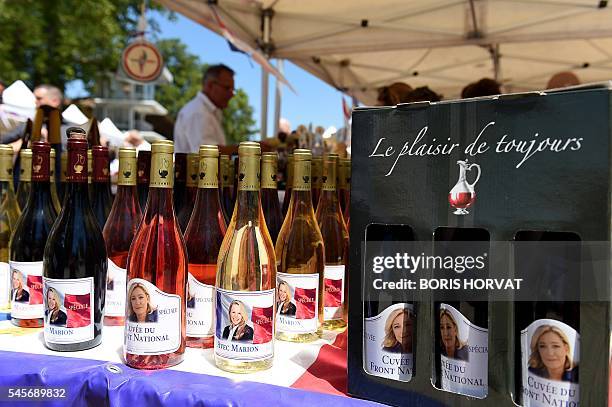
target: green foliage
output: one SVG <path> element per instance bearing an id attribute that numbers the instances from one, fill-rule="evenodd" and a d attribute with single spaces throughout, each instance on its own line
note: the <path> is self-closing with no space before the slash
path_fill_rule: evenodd
<path id="1" fill-rule="evenodd" d="M 42 83 L 49 83 L 64 89 L 67 82 L 80 79 L 88 91 L 95 93 L 95 83 L 104 73 L 116 72 L 122 51 L 136 29 L 142 0 L 0 0 L 0 78 L 8 84 L 20 78 L 32 87 Z M 185 45 L 178 39 L 164 39 L 157 42 L 167 67 L 174 76 L 174 83 L 160 86 L 156 90 L 156 100 L 168 109 L 174 119 L 179 110 L 200 90 L 203 71 L 206 67 L 197 56 L 189 53 Z M 246 140 L 254 132 L 253 110 L 244 91 L 238 90 L 224 113 L 224 125 L 228 143 Z M 175 15 L 154 2 L 149 1 L 147 6 L 172 20 Z M 159 32 L 156 22 L 150 18 L 148 31 Z"/>
<path id="2" fill-rule="evenodd" d="M 162 54 L 167 67 L 174 77 L 173 83 L 156 87 L 156 100 L 168 109 L 170 116 L 175 119 L 180 109 L 195 96 L 202 87 L 201 82 L 203 73 L 207 68 L 207 64 L 201 62 L 197 56 L 189 53 L 186 46 L 177 39 L 165 39 L 157 42 L 158 48 Z M 241 89 L 237 89 L 235 95 L 231 100 L 228 107 L 223 111 L 223 125 L 228 145 L 248 140 L 250 136 L 258 131 L 254 128 L 253 108 L 249 104 L 248 95 Z"/>
<path id="3" fill-rule="evenodd" d="M 103 72 L 116 70 L 121 52 L 129 38 L 129 34 L 136 28 L 141 0 L 0 0 L 0 74 L 2 79 L 9 83 L 20 78 L 31 86 L 43 83 L 50 83 L 63 89 L 66 83 L 75 79 L 81 79 L 89 91 L 93 88 L 96 78 Z M 154 9 L 163 10 L 159 5 L 151 4 Z M 167 15 L 171 14 L 163 11 Z"/>
<path id="4" fill-rule="evenodd" d="M 248 95 L 241 89 L 237 89 L 234 96 L 230 101 L 229 105 L 223 112 L 223 125 L 228 144 L 233 144 L 248 140 L 251 135 L 255 134 L 258 130 L 254 128 L 255 122 L 253 118 L 253 108 L 249 105 Z"/>

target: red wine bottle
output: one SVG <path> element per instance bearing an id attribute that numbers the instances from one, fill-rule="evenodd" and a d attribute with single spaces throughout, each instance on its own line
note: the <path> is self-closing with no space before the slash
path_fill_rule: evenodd
<path id="1" fill-rule="evenodd" d="M 291 199 L 293 183 L 293 175 L 294 169 L 293 158 L 293 154 L 289 153 L 287 157 L 287 164 L 286 168 L 287 174 L 285 193 L 283 201 L 282 210 L 283 216 L 287 216 L 289 205 Z"/>
<path id="2" fill-rule="evenodd" d="M 148 199 L 142 220 L 129 251 L 127 268 L 128 278 L 127 288 L 124 351 L 126 363 L 131 367 L 143 369 L 159 369 L 176 365 L 183 360 L 185 348 L 186 322 L 186 311 L 187 255 L 184 240 L 175 214 L 173 200 L 173 142 L 163 140 L 152 144 L 151 170 Z"/>
<path id="3" fill-rule="evenodd" d="M 140 150 L 138 153 L 137 164 L 137 184 L 139 203 L 143 212 L 147 201 L 149 186 L 149 181 L 151 162 L 151 151 Z"/>
<path id="4" fill-rule="evenodd" d="M 488 393 L 488 305 L 486 294 L 479 298 L 479 293 L 466 292 L 464 301 L 439 301 L 439 294 L 434 293 L 434 297 L 435 377 L 435 387 L 454 393 L 485 399 Z M 434 233 L 435 255 L 443 258 L 460 255 L 466 258 L 472 257 L 478 262 L 477 267 L 479 277 L 488 278 L 488 257 L 490 236 L 486 229 L 479 228 L 438 227 Z M 438 271 L 438 278 L 443 279 L 456 277 L 456 271 Z"/>
<path id="5" fill-rule="evenodd" d="M 221 186 L 221 194 L 222 206 L 225 218 L 226 224 L 229 223 L 233 213 L 233 206 L 232 187 L 233 177 L 231 177 L 230 164 L 229 155 L 220 155 L 219 170 Z"/>
<path id="6" fill-rule="evenodd" d="M 11 320 L 15 325 L 25 327 L 42 327 L 44 311 L 43 304 L 43 259 L 45 244 L 57 215 L 52 199 L 49 179 L 50 163 L 50 145 L 45 142 L 34 142 L 32 146 L 31 175 L 31 190 L 27 202 L 13 234 L 10 247 L 10 264 L 13 290 Z"/>
<path id="7" fill-rule="evenodd" d="M 92 185 L 92 209 L 101 229 L 103 229 L 111 209 L 113 202 L 111 191 L 110 181 L 109 152 L 107 147 L 101 146 L 95 146 L 92 148 L 93 162 Z"/>
<path id="8" fill-rule="evenodd" d="M 107 273 L 107 255 L 101 230 L 91 208 L 88 195 L 87 172 L 87 140 L 85 132 L 78 128 L 69 128 L 68 133 L 68 181 L 64 205 L 50 234 L 44 252 L 44 276 L 43 280 L 45 311 L 44 341 L 48 348 L 59 351 L 77 351 L 94 347 L 101 344 Z"/>
<path id="9" fill-rule="evenodd" d="M 177 212 L 177 215 L 181 229 L 184 233 L 191 217 L 192 211 L 194 207 L 198 186 L 199 158 L 199 153 L 189 153 L 187 156 L 186 184 L 184 200 L 183 206 L 180 212 Z"/>
<path id="10" fill-rule="evenodd" d="M 276 152 L 267 152 L 262 154 L 261 165 L 261 203 L 267 227 L 273 242 L 275 244 L 283 222 L 283 216 L 281 210 L 277 187 L 277 164 L 278 156 Z"/>
<path id="11" fill-rule="evenodd" d="M 127 260 L 129 249 L 141 220 L 141 211 L 138 199 L 136 183 L 136 150 L 132 148 L 119 148 L 119 171 L 117 181 L 117 194 L 106 223 L 103 232 L 108 258 L 108 272 L 106 284 L 106 295 L 104 325 L 124 325 L 127 275 Z"/>
<path id="12" fill-rule="evenodd" d="M 514 342 L 515 392 L 512 396 L 515 403 L 526 406 L 542 404 L 542 394 L 554 395 L 552 399 L 555 404 L 564 406 L 579 405 L 580 395 L 579 373 L 580 341 L 580 301 L 567 300 L 575 297 L 575 293 L 580 291 L 580 266 L 581 240 L 578 234 L 571 232 L 523 230 L 515 234 L 514 263 L 517 274 L 539 276 L 530 283 L 539 288 L 538 301 L 515 301 L 514 306 Z"/>
<path id="13" fill-rule="evenodd" d="M 60 204 L 63 200 L 65 195 L 66 185 L 67 169 L 67 165 L 68 155 L 66 151 L 62 151 L 60 157 L 60 179 L 58 192 L 59 194 Z"/>
<path id="14" fill-rule="evenodd" d="M 173 196 L 174 202 L 175 213 L 178 214 L 181 212 L 185 198 L 186 183 L 187 161 L 187 153 L 175 153 L 174 160 L 174 192 Z"/>
<path id="15" fill-rule="evenodd" d="M 187 346 L 209 348 L 213 346 L 214 340 L 214 291 L 216 275 L 217 259 L 226 231 L 226 225 L 219 198 L 218 179 L 218 147 L 213 145 L 201 145 L 199 151 L 200 157 L 198 179 L 197 197 L 190 221 L 185 233 L 185 241 L 189 260 L 188 271 L 187 326 Z"/>

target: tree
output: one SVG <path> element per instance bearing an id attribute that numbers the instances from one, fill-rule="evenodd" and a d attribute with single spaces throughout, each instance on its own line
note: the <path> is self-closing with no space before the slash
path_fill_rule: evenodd
<path id="1" fill-rule="evenodd" d="M 115 71 L 118 65 L 120 54 L 136 28 L 141 0 L 82 0 L 68 1 L 42 0 L 0 0 L 0 74 L 5 82 L 10 82 L 20 79 L 32 86 L 42 83 L 49 83 L 64 89 L 66 83 L 72 80 L 81 79 L 88 90 L 93 89 L 96 80 L 102 72 Z M 151 4 L 152 8 L 159 10 L 172 18 L 174 16 L 159 5 Z M 152 20 L 149 26 L 155 31 L 156 25 Z"/>
<path id="2" fill-rule="evenodd" d="M 194 97 L 201 88 L 202 76 L 208 65 L 200 62 L 197 56 L 189 53 L 186 46 L 177 39 L 164 39 L 156 43 L 164 59 L 166 66 L 173 75 L 173 83 L 157 86 L 155 99 L 167 109 L 174 120 L 178 112 L 186 103 Z M 258 131 L 254 128 L 253 109 L 249 104 L 248 95 L 241 89 L 237 89 L 235 95 L 231 100 L 228 107 L 223 112 L 223 125 L 228 144 L 248 140 L 250 136 Z"/>

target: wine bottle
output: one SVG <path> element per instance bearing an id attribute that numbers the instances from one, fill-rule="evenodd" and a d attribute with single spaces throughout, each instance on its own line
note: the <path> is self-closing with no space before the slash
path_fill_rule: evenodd
<path id="1" fill-rule="evenodd" d="M 26 204 L 21 216 L 18 221 L 11 239 L 10 248 L 10 265 L 13 288 L 11 320 L 14 325 L 25 327 L 42 327 L 44 311 L 43 304 L 43 259 L 45 244 L 57 215 L 51 196 L 49 176 L 50 154 L 51 147 L 48 143 L 38 141 L 32 143 L 31 176 L 31 190 Z"/>
<path id="2" fill-rule="evenodd" d="M 414 353 L 416 349 L 416 326 L 417 305 L 406 291 L 397 294 L 393 297 L 384 291 L 367 288 L 364 292 L 363 351 L 362 355 L 364 371 L 370 375 L 401 382 L 410 382 L 415 372 Z M 374 258 L 379 257 L 393 256 L 398 249 L 392 242 L 414 241 L 414 234 L 411 226 L 400 224 L 380 224 L 372 223 L 367 226 L 365 240 L 365 270 L 372 270 Z"/>
<path id="3" fill-rule="evenodd" d="M 338 191 L 341 207 L 343 214 L 346 212 L 347 216 L 348 216 L 347 208 L 350 204 L 350 191 L 351 169 L 351 163 L 350 159 L 346 158 L 340 158 L 338 166 Z M 348 217 L 344 219 L 348 222 Z"/>
<path id="4" fill-rule="evenodd" d="M 182 231 L 185 232 L 193 210 L 197 193 L 198 187 L 199 157 L 199 153 L 189 153 L 187 157 L 186 184 L 183 208 L 177 214 L 180 226 Z"/>
<path id="5" fill-rule="evenodd" d="M 311 192 L 311 151 L 303 149 L 295 149 L 293 155 L 294 168 L 292 194 L 288 213 L 281 229 L 281 236 L 286 229 L 285 238 L 277 241 L 275 251 L 280 263 L 277 274 L 277 298 L 276 335 L 277 339 L 298 342 L 307 342 L 317 340 L 322 333 L 323 313 L 323 282 L 325 263 L 325 249 L 322 236 L 313 210 Z"/>
<path id="6" fill-rule="evenodd" d="M 575 297 L 575 293 L 580 291 L 580 263 L 581 243 L 579 235 L 572 232 L 540 231 L 522 230 L 515 234 L 514 263 L 517 274 L 538 276 L 538 280 L 531 283 L 540 288 L 538 301 L 514 301 L 515 393 L 513 397 L 515 404 L 526 406 L 542 406 L 543 393 L 555 404 L 564 406 L 579 405 L 580 395 L 579 375 L 580 339 L 580 302 L 567 299 Z"/>
<path id="7" fill-rule="evenodd" d="M 281 210 L 277 187 L 277 164 L 278 156 L 276 152 L 266 152 L 262 154 L 261 167 L 261 198 L 262 208 L 266 222 L 267 227 L 273 242 L 275 244 L 283 222 L 283 218 Z"/>
<path id="8" fill-rule="evenodd" d="M 231 192 L 231 200 L 232 208 L 231 212 L 233 213 L 234 208 L 237 195 L 238 175 L 239 158 L 235 155 L 231 155 L 229 162 L 229 176 L 232 181 L 230 186 Z"/>
<path id="9" fill-rule="evenodd" d="M 242 142 L 239 146 L 239 159 L 238 188 L 236 206 L 218 256 L 216 284 L 216 321 L 214 353 L 216 365 L 224 370 L 236 372 L 249 372 L 266 369 L 272 366 L 274 351 L 274 321 L 276 269 L 274 249 L 267 229 L 260 202 L 260 145 L 254 142 Z"/>
<path id="10" fill-rule="evenodd" d="M 127 275 L 127 259 L 130 246 L 135 235 L 141 220 L 141 211 L 138 199 L 136 177 L 136 150 L 132 148 L 119 148 L 119 170 L 117 178 L 117 193 L 103 231 L 108 259 L 108 271 L 106 285 L 105 310 L 104 325 L 124 325 Z"/>
<path id="11" fill-rule="evenodd" d="M 287 167 L 286 165 L 287 177 L 285 191 L 283 202 L 282 209 L 283 216 L 287 216 L 289 205 L 291 200 L 293 181 L 294 164 L 293 163 L 293 154 L 289 153 L 287 157 Z"/>
<path id="12" fill-rule="evenodd" d="M 138 153 L 137 164 L 138 168 L 137 173 L 137 185 L 139 201 L 140 206 L 142 211 L 144 211 L 147 200 L 149 187 L 149 180 L 151 164 L 151 151 L 140 150 Z"/>
<path id="13" fill-rule="evenodd" d="M 199 176 L 196 200 L 192 215 L 185 233 L 185 240 L 189 262 L 188 266 L 187 329 L 187 347 L 212 348 L 214 341 L 214 291 L 219 250 L 226 232 L 226 225 L 219 197 L 218 180 L 218 147 L 213 145 L 201 145 L 199 151 L 200 159 L 198 172 Z"/>
<path id="14" fill-rule="evenodd" d="M 93 209 L 93 198 L 94 200 L 93 193 L 92 179 L 93 175 L 93 154 L 91 149 L 90 148 L 87 152 L 87 175 L 88 189 L 88 193 L 90 201 L 90 205 L 91 205 Z"/>
<path id="15" fill-rule="evenodd" d="M 113 204 L 110 181 L 109 152 L 107 147 L 97 145 L 92 148 L 93 162 L 92 187 L 92 209 L 101 229 L 103 229 Z"/>
<path id="16" fill-rule="evenodd" d="M 488 393 L 488 303 L 486 298 L 478 298 L 479 293 L 466 293 L 464 301 L 437 301 L 438 294 L 434 294 L 435 386 L 450 392 L 484 399 Z M 479 277 L 488 278 L 488 262 L 483 253 L 489 253 L 489 234 L 485 229 L 471 228 L 438 227 L 434 233 L 435 255 L 443 258 L 460 255 L 466 258 L 470 257 L 482 260 L 482 267 L 478 269 Z M 456 272 L 452 270 L 438 274 L 438 278 L 443 279 L 456 277 Z"/>
<path id="17" fill-rule="evenodd" d="M 174 196 L 173 194 L 175 213 L 178 214 L 181 212 L 185 198 L 186 183 L 187 163 L 187 153 L 175 153 L 174 160 Z"/>
<path id="18" fill-rule="evenodd" d="M 16 224 L 21 214 L 13 189 L 13 150 L 10 145 L 0 144 L 0 309 L 9 309 L 11 298 L 11 276 L 9 262 L 9 246 L 11 234 L 15 230 Z"/>
<path id="19" fill-rule="evenodd" d="M 61 204 L 58 195 L 56 179 L 55 173 L 56 163 L 56 151 L 52 148 L 50 152 L 50 179 L 51 187 L 50 185 L 52 201 L 57 213 L 61 212 Z"/>
<path id="20" fill-rule="evenodd" d="M 61 169 L 60 173 L 59 194 L 60 202 L 63 202 L 65 194 L 66 186 L 67 169 L 67 165 L 68 155 L 66 151 L 62 151 L 60 157 L 61 162 L 60 163 Z"/>
<path id="21" fill-rule="evenodd" d="M 341 330 L 346 327 L 348 318 L 348 285 L 346 279 L 346 271 L 348 259 L 348 244 L 349 238 L 348 233 L 341 210 L 336 189 L 336 172 L 338 156 L 334 154 L 330 154 L 324 158 L 322 178 L 322 188 L 316 212 L 316 217 L 322 236 L 325 248 L 325 257 L 323 307 L 324 320 L 323 329 Z"/>
<path id="22" fill-rule="evenodd" d="M 322 186 L 323 166 L 323 157 L 313 157 L 312 162 L 312 191 L 313 207 L 315 211 L 316 211 L 319 200 L 321 193 Z"/>
<path id="23" fill-rule="evenodd" d="M 32 155 L 32 149 L 22 149 L 20 153 L 20 170 L 19 183 L 17 189 L 17 200 L 21 210 L 23 212 L 27 203 L 31 188 L 31 177 Z"/>
<path id="24" fill-rule="evenodd" d="M 227 224 L 230 221 L 233 213 L 233 204 L 231 186 L 234 178 L 230 178 L 230 163 L 228 155 L 221 155 L 219 167 L 220 169 L 221 191 L 222 204 L 226 222 Z"/>
<path id="25" fill-rule="evenodd" d="M 126 363 L 131 367 L 143 369 L 159 369 L 176 365 L 183 360 L 185 348 L 186 322 L 185 311 L 187 260 L 186 248 L 174 210 L 173 195 L 174 172 L 172 167 L 174 146 L 172 142 L 164 140 L 152 143 L 151 169 L 148 199 L 142 220 L 129 251 L 127 267 L 128 279 L 127 287 L 124 353 Z"/>
<path id="26" fill-rule="evenodd" d="M 91 348 L 101 344 L 107 273 L 107 255 L 102 234 L 89 202 L 88 187 L 86 175 L 87 161 L 87 136 L 81 128 L 69 128 L 67 145 L 68 151 L 68 167 L 66 195 L 62 209 L 50 233 L 44 252 L 44 276 L 43 281 L 45 309 L 44 341 L 47 347 L 57 351 L 77 351 Z"/>

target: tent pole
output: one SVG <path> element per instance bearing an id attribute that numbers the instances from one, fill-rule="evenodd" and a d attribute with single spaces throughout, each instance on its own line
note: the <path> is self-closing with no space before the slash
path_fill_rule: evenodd
<path id="1" fill-rule="evenodd" d="M 261 122 L 260 139 L 263 140 L 268 136 L 267 126 L 268 112 L 268 100 L 269 78 L 269 73 L 262 67 L 261 83 L 262 87 L 261 102 Z M 261 47 L 267 60 L 270 55 L 271 35 L 271 21 L 273 14 L 272 9 L 262 10 L 262 45 Z"/>
<path id="2" fill-rule="evenodd" d="M 269 75 L 262 66 L 261 71 L 261 87 L 262 85 L 261 94 L 261 116 L 260 121 L 261 125 L 260 136 L 260 140 L 264 140 L 267 136 L 267 129 L 268 107 L 268 91 Z"/>
<path id="3" fill-rule="evenodd" d="M 279 126 L 281 111 L 282 93 L 281 91 L 282 85 L 278 79 L 276 80 L 275 99 L 274 126 L 274 130 L 273 137 L 277 137 L 279 130 Z M 277 59 L 277 68 L 280 73 L 284 75 L 284 61 L 281 59 Z"/>

